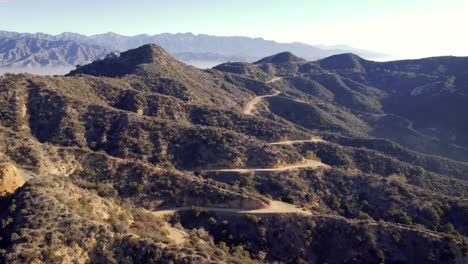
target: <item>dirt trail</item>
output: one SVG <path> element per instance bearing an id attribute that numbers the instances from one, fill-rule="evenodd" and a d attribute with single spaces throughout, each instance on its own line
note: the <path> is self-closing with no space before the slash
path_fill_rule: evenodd
<path id="1" fill-rule="evenodd" d="M 243 113 L 249 115 L 253 115 L 253 111 L 258 103 L 264 98 L 269 97 L 273 97 L 278 96 L 278 97 L 304 104 L 309 104 L 308 102 L 298 99 L 290 97 L 284 96 L 279 96 L 280 92 L 275 90 L 273 94 L 265 95 L 261 96 L 257 96 L 247 103 L 243 109 Z M 283 80 L 283 77 L 275 77 L 270 80 L 269 80 L 264 83 L 270 84 L 278 81 Z"/>
<path id="2" fill-rule="evenodd" d="M 407 129 L 419 136 L 430 140 L 440 141 L 440 139 L 438 137 L 434 136 L 430 136 L 423 133 L 419 131 L 414 128 L 414 122 L 402 116 L 395 114 L 390 113 L 388 114 L 379 114 L 364 112 L 366 114 L 377 117 L 393 116 L 398 118 L 402 120 L 407 123 Z"/>
<path id="3" fill-rule="evenodd" d="M 275 77 L 265 82 L 267 83 L 268 84 L 269 84 L 279 81 L 283 79 L 282 77 Z"/>
<path id="4" fill-rule="evenodd" d="M 245 105 L 242 112 L 245 114 L 250 115 L 254 114 L 252 113 L 256 106 L 263 98 L 276 96 L 280 94 L 280 92 L 275 90 L 273 94 L 268 95 L 258 96 L 255 97 Z M 269 84 L 282 80 L 282 77 L 275 77 L 271 79 L 265 82 L 265 83 Z"/>
<path id="5" fill-rule="evenodd" d="M 252 113 L 258 103 L 264 98 L 268 97 L 272 97 L 276 96 L 281 93 L 279 91 L 275 91 L 274 94 L 259 96 L 254 97 L 252 100 L 247 103 L 243 110 L 243 113 L 248 115 L 252 115 L 254 113 Z"/>
<path id="6" fill-rule="evenodd" d="M 284 96 L 278 96 L 276 97 L 282 98 L 284 99 L 293 101 L 304 104 L 309 104 L 308 102 L 298 99 L 292 97 Z"/>
<path id="7" fill-rule="evenodd" d="M 338 220 L 346 221 L 347 223 L 354 224 L 372 226 L 379 226 L 392 227 L 396 228 L 400 230 L 410 231 L 423 233 L 429 236 L 440 238 L 448 237 L 443 233 L 436 232 L 431 230 L 411 225 L 405 225 L 397 223 L 391 222 L 380 222 L 382 221 L 377 222 L 373 220 L 368 220 L 350 219 L 343 216 L 338 215 L 326 214 L 316 214 L 315 217 L 318 218 Z"/>
<path id="8" fill-rule="evenodd" d="M 439 137 L 435 136 L 431 136 L 418 131 L 414 127 L 414 123 L 410 120 L 404 117 L 400 116 L 397 116 L 407 122 L 407 129 L 411 131 L 419 136 L 423 137 L 429 140 L 434 141 L 440 142 L 441 140 Z M 461 146 L 454 143 L 451 143 L 450 145 L 455 148 L 459 149 L 468 150 L 467 148 Z"/>
<path id="9" fill-rule="evenodd" d="M 227 208 L 199 207 L 199 208 L 207 211 L 231 214 L 253 214 L 257 215 L 268 214 L 298 214 L 306 216 L 314 216 L 320 218 L 326 218 L 345 221 L 349 223 L 358 224 L 365 224 L 371 226 L 376 226 L 381 225 L 394 227 L 402 230 L 420 232 L 432 237 L 443 238 L 447 235 L 413 226 L 408 226 L 390 222 L 378 222 L 366 220 L 362 220 L 348 219 L 342 216 L 325 214 L 313 214 L 312 212 L 302 209 L 290 204 L 278 201 L 270 201 L 270 205 L 266 208 L 251 210 Z M 158 217 L 162 217 L 174 214 L 178 212 L 191 210 L 193 207 L 179 207 L 170 209 L 151 212 Z M 181 230 L 171 227 L 174 233 L 168 236 L 177 243 L 180 244 L 186 242 L 188 238 L 188 234 Z"/>
<path id="10" fill-rule="evenodd" d="M 304 168 L 313 168 L 315 169 L 321 167 L 326 168 L 330 168 L 330 166 L 321 162 L 313 160 L 305 160 L 305 162 L 291 164 L 275 168 L 245 168 L 223 169 L 215 169 L 201 170 L 204 172 L 237 172 L 241 173 L 252 172 L 273 172 L 290 170 Z"/>
<path id="11" fill-rule="evenodd" d="M 397 117 L 399 117 L 405 121 L 406 121 L 408 125 L 407 124 L 407 129 L 411 131 L 421 137 L 426 138 L 430 140 L 440 141 L 440 139 L 434 136 L 429 136 L 420 132 L 415 129 L 414 128 L 414 123 L 408 119 L 404 117 L 400 116 Z"/>
<path id="12" fill-rule="evenodd" d="M 305 140 L 285 140 L 287 141 L 273 142 L 269 144 L 272 145 L 290 145 L 302 143 L 306 143 L 310 142 L 312 143 L 321 142 L 325 142 L 324 140 L 318 137 L 312 137 L 311 139 Z"/>
<path id="13" fill-rule="evenodd" d="M 306 215 L 312 215 L 312 212 L 306 211 L 291 204 L 286 203 L 278 201 L 270 201 L 270 205 L 266 208 L 249 210 L 245 209 L 233 208 L 228 208 L 206 207 L 197 207 L 203 210 L 214 212 L 224 213 L 239 214 L 247 214 L 245 213 L 254 214 L 279 214 L 292 213 Z M 178 212 L 191 210 L 193 207 L 179 207 L 170 209 L 155 211 L 152 212 L 154 216 L 161 217 L 168 215 L 174 214 Z"/>

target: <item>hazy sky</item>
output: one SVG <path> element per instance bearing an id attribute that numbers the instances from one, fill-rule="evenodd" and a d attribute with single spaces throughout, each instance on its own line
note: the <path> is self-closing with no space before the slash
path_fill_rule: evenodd
<path id="1" fill-rule="evenodd" d="M 468 0 L 311 0 L 125 0 L 0 0 L 0 30 L 27 32 L 43 32 L 47 33 L 76 32 L 88 35 L 112 31 L 120 34 L 133 35 L 144 33 L 153 34 L 167 32 L 173 33 L 188 32 L 230 36 L 232 35 L 258 37 L 285 42 L 299 41 L 311 44 L 344 44 L 359 48 L 374 50 L 402 57 L 417 57 L 441 55 L 451 55 L 468 56 Z"/>

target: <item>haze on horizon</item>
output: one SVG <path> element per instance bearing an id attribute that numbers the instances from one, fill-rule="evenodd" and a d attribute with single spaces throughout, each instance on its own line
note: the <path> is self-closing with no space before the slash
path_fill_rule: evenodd
<path id="1" fill-rule="evenodd" d="M 447 55 L 468 56 L 468 37 L 465 33 L 465 27 L 468 23 L 468 2 L 463 0 L 452 0 L 374 1 L 368 0 L 346 1 L 333 0 L 328 1 L 292 0 L 288 1 L 272 0 L 268 1 L 250 0 L 229 1 L 209 0 L 198 1 L 184 0 L 163 1 L 159 0 L 138 0 L 134 1 L 116 0 L 93 1 L 89 0 L 75 1 L 44 0 L 40 1 L 26 0 L 0 0 L 0 16 L 1 30 L 33 33 L 38 32 L 57 34 L 64 32 L 73 32 L 89 35 L 110 32 L 128 35 L 188 32 L 221 36 L 237 36 L 260 37 L 281 42 L 302 42 L 314 45 L 345 45 L 390 54 L 396 58 L 415 58 Z"/>

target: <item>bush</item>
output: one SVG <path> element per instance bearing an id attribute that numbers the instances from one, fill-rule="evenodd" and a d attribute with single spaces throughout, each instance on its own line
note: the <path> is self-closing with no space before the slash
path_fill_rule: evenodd
<path id="1" fill-rule="evenodd" d="M 131 192 L 134 194 L 138 194 L 143 193 L 144 189 L 144 186 L 136 182 L 131 182 L 129 187 Z"/>
<path id="2" fill-rule="evenodd" d="M 455 235 L 458 234 L 458 233 L 452 223 L 449 222 L 447 223 L 441 227 L 441 231 L 446 233 Z"/>
<path id="3" fill-rule="evenodd" d="M 305 156 L 307 159 L 313 160 L 320 161 L 322 160 L 317 156 L 315 152 L 311 150 L 307 150 L 309 151 L 306 151 Z"/>
<path id="4" fill-rule="evenodd" d="M 293 196 L 290 194 L 286 195 L 284 195 L 280 197 L 280 200 L 286 203 L 294 204 L 295 203 L 295 199 L 294 196 Z"/>
<path id="5" fill-rule="evenodd" d="M 196 217 L 198 217 L 203 214 L 206 214 L 207 212 L 208 211 L 204 209 L 196 206 L 193 206 L 191 209 L 192 214 Z"/>
<path id="6" fill-rule="evenodd" d="M 430 207 L 426 207 L 422 209 L 422 216 L 425 221 L 427 221 L 427 225 L 430 227 L 431 226 L 436 226 L 439 224 L 440 218 L 439 214 L 438 213 L 434 208 Z"/>
<path id="7" fill-rule="evenodd" d="M 387 179 L 389 183 L 394 184 L 400 185 L 405 184 L 408 182 L 405 176 L 403 175 L 393 174 L 389 176 L 388 177 Z"/>
<path id="8" fill-rule="evenodd" d="M 389 217 L 389 218 L 395 222 L 408 225 L 411 225 L 413 222 L 410 216 L 405 212 L 395 207 L 391 207 L 387 212 L 387 214 Z"/>
<path id="9" fill-rule="evenodd" d="M 259 221 L 258 217 L 252 214 L 245 214 L 246 219 L 250 221 L 252 223 L 257 224 Z"/>
<path id="10" fill-rule="evenodd" d="M 360 211 L 358 214 L 357 218 L 361 220 L 372 220 L 372 217 L 368 214 L 364 212 Z"/>
<path id="11" fill-rule="evenodd" d="M 208 222 L 209 224 L 214 225 L 218 222 L 217 221 L 215 218 L 211 217 L 208 219 Z"/>
<path id="12" fill-rule="evenodd" d="M 262 237 L 265 237 L 266 235 L 267 230 L 266 227 L 262 226 L 260 227 L 258 227 L 257 232 L 258 230 L 258 234 Z"/>
<path id="13" fill-rule="evenodd" d="M 218 243 L 217 247 L 223 251 L 224 252 L 228 254 L 230 251 L 230 247 L 223 241 L 222 241 Z"/>

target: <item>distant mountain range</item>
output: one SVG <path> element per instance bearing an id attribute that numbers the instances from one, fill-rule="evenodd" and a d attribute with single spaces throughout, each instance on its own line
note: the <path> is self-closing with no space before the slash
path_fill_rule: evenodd
<path id="1" fill-rule="evenodd" d="M 110 52 L 119 52 L 138 47 L 145 44 L 152 43 L 160 45 L 176 58 L 189 64 L 202 68 L 212 67 L 221 63 L 230 61 L 243 62 L 252 62 L 273 54 L 288 51 L 310 60 L 314 60 L 337 54 L 351 52 L 368 59 L 384 58 L 384 54 L 342 46 L 333 47 L 327 46 L 318 47 L 302 43 L 280 43 L 259 38 L 237 37 L 226 37 L 203 35 L 195 35 L 191 33 L 164 34 L 150 35 L 145 34 L 134 36 L 125 36 L 113 33 L 108 33 L 90 36 L 73 33 L 64 33 L 57 35 L 52 35 L 41 33 L 34 34 L 0 31 L 0 72 L 19 72 L 24 71 L 34 73 L 63 74 L 74 68 L 78 64 L 84 64 L 103 57 Z"/>
<path id="2" fill-rule="evenodd" d="M 37 68 L 42 67 L 65 68 L 81 63 L 88 62 L 104 56 L 111 51 L 110 50 L 99 46 L 86 44 L 72 40 L 55 40 L 44 38 L 27 37 L 13 38 L 6 38 L 2 37 L 0 40 L 0 63 L 1 67 L 10 68 Z"/>

